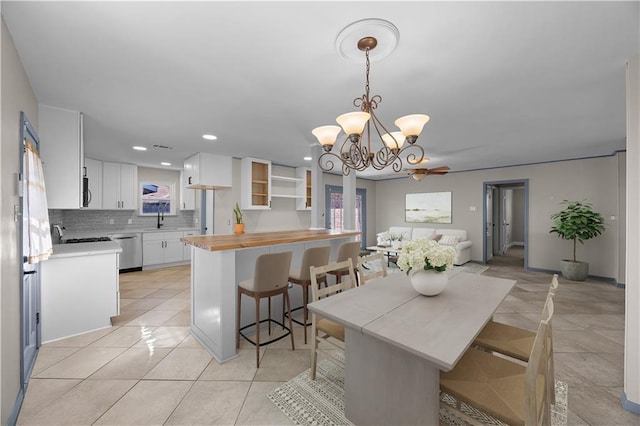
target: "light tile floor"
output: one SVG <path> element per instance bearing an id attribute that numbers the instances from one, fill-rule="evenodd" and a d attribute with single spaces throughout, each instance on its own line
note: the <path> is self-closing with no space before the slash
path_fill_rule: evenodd
<path id="1" fill-rule="evenodd" d="M 17 423 L 27 425 L 78 425 L 101 424 L 121 425 L 174 424 L 291 424 L 266 396 L 270 391 L 309 367 L 309 346 L 304 344 L 302 327 L 294 326 L 296 350 L 291 352 L 289 339 L 284 339 L 261 350 L 261 368 L 255 369 L 255 349 L 243 341 L 238 359 L 219 365 L 189 334 L 190 309 L 189 266 L 159 269 L 120 275 L 121 298 L 121 315 L 113 320 L 114 327 L 47 344 L 41 348 Z M 619 401 L 623 386 L 624 290 L 603 282 L 572 283 L 561 279 L 560 288 L 556 297 L 556 314 L 554 318 L 554 337 L 557 378 L 569 384 L 569 425 L 639 425 L 640 417 L 622 409 Z M 548 274 L 524 271 L 519 265 L 494 259 L 490 269 L 484 274 L 515 279 L 519 282 L 495 315 L 497 320 L 531 329 L 536 327 L 550 278 Z"/>

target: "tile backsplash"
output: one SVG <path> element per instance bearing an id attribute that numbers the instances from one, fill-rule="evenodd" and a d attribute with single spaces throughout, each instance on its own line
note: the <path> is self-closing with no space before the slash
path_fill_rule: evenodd
<path id="1" fill-rule="evenodd" d="M 128 230 L 137 230 L 151 228 L 155 228 L 157 224 L 157 216 L 139 216 L 137 211 L 105 210 L 49 210 L 49 218 L 51 224 L 62 224 L 65 228 L 67 232 L 101 230 L 111 230 L 115 231 Z M 197 227 L 198 225 L 194 220 L 194 211 L 180 211 L 174 216 L 165 215 L 163 221 L 164 227 Z"/>

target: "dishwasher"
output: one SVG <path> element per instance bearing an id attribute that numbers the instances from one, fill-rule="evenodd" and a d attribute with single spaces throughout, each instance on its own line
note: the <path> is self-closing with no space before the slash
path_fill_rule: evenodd
<path id="1" fill-rule="evenodd" d="M 142 233 L 122 233 L 118 234 L 113 234 L 108 236 L 122 248 L 122 253 L 120 254 L 119 269 L 120 272 L 124 272 L 140 270 L 142 269 Z"/>

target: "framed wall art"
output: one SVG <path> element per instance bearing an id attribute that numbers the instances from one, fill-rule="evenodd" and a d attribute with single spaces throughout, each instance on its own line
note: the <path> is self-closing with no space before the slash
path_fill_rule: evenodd
<path id="1" fill-rule="evenodd" d="M 412 223 L 429 223 L 452 224 L 452 191 L 446 192 L 418 193 L 406 194 L 405 211 L 405 221 Z"/>

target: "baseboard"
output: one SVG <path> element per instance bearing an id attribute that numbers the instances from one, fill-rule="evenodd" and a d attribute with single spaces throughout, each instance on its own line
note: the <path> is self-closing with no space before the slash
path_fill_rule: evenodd
<path id="1" fill-rule="evenodd" d="M 7 420 L 7 425 L 12 426 L 16 425 L 19 414 L 24 398 L 24 390 L 21 386 L 13 406 L 10 414 Z"/>
<path id="2" fill-rule="evenodd" d="M 515 246 L 519 246 L 524 247 L 524 242 L 514 241 L 507 245 L 507 249 L 508 249 Z"/>
<path id="3" fill-rule="evenodd" d="M 588 275 L 588 279 L 599 281 L 608 282 L 613 285 L 617 287 L 623 287 L 626 285 L 623 283 L 618 283 L 614 278 L 610 277 L 592 275 Z M 551 274 L 557 274 L 561 277 L 561 272 L 558 270 L 551 270 L 542 268 L 528 267 L 527 270 Z"/>
<path id="4" fill-rule="evenodd" d="M 626 396 L 626 393 L 623 391 L 621 395 L 621 402 L 624 409 L 631 412 L 636 414 L 640 414 L 640 403 L 632 402 L 634 401 L 629 401 Z"/>

